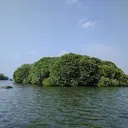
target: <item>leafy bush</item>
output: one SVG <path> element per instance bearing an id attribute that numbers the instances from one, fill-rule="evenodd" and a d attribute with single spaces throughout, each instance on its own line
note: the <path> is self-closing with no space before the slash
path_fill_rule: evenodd
<path id="1" fill-rule="evenodd" d="M 8 80 L 9 78 L 2 73 L 0 73 L 0 80 Z"/>
<path id="2" fill-rule="evenodd" d="M 31 65 L 29 64 L 24 64 L 16 70 L 13 75 L 14 82 L 17 83 L 27 83 L 28 76 L 31 68 Z"/>
<path id="3" fill-rule="evenodd" d="M 79 62 L 79 85 L 96 85 L 98 81 L 99 77 L 98 70 L 98 65 L 96 59 L 86 58 L 87 57 L 82 57 L 80 61 Z"/>
<path id="4" fill-rule="evenodd" d="M 57 86 L 77 86 L 79 83 L 79 74 L 80 76 L 79 67 L 79 62 L 82 56 L 80 55 L 75 54 L 71 53 L 64 55 L 55 62 L 57 63 L 53 63 L 55 64 L 50 68 L 50 76 L 54 76 L 57 80 Z"/>
<path id="5" fill-rule="evenodd" d="M 49 77 L 42 82 L 44 83 L 42 83 L 44 87 L 56 86 L 57 84 L 57 79 L 53 76 L 51 76 Z"/>
<path id="6" fill-rule="evenodd" d="M 49 69 L 55 62 L 58 58 L 56 57 L 45 57 L 43 58 L 38 61 L 34 63 L 30 71 L 30 73 L 28 77 L 29 84 L 30 83 L 40 85 L 41 85 L 44 79 L 48 78 L 50 73 Z"/>
<path id="7" fill-rule="evenodd" d="M 119 85 L 122 86 L 128 86 L 128 75 L 127 75 L 123 73 L 122 73 L 120 77 L 118 78 L 119 80 Z"/>
<path id="8" fill-rule="evenodd" d="M 103 77 L 101 77 L 99 81 L 98 86 L 103 87 L 116 86 L 120 85 L 119 84 L 119 82 L 115 79 L 111 79 Z"/>
<path id="9" fill-rule="evenodd" d="M 70 53 L 64 55 L 60 57 L 45 57 L 36 62 L 32 65 L 26 65 L 28 64 L 23 65 L 17 69 L 14 73 L 13 77 L 15 82 L 18 83 L 24 83 L 24 84 L 28 83 L 40 85 L 43 84 L 43 86 L 91 86 L 121 86 L 123 85 L 128 86 L 128 75 L 127 75 L 112 62 L 108 61 L 103 61 L 97 58 L 87 56 Z"/>

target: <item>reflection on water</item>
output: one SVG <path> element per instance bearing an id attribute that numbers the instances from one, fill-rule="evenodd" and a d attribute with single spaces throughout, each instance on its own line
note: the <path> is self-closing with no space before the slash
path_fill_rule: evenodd
<path id="1" fill-rule="evenodd" d="M 5 82 L 1 81 L 0 85 L 13 85 L 14 88 L 9 90 L 5 89 L 0 89 L 0 128 L 57 128 L 128 128 L 128 88 L 93 88 L 89 87 L 83 88 L 84 87 L 76 88 L 44 88 L 35 86 L 19 85 L 14 85 L 10 82 Z"/>

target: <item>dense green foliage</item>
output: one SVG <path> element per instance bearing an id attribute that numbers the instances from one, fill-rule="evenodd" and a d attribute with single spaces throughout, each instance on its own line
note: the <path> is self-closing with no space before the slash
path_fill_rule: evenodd
<path id="1" fill-rule="evenodd" d="M 53 57 L 45 57 L 41 59 L 37 62 L 35 62 L 31 68 L 30 73 L 28 77 L 28 79 L 29 83 L 34 84 L 41 85 L 44 79 L 48 78 L 50 73 L 49 69 L 55 62 L 55 60 L 56 62 L 58 58 L 56 57 L 51 58 Z"/>
<path id="2" fill-rule="evenodd" d="M 22 83 L 35 84 L 39 85 L 43 84 L 43 86 L 123 86 L 121 85 L 126 86 L 128 85 L 128 75 L 127 75 L 112 62 L 108 61 L 103 61 L 97 58 L 87 56 L 70 53 L 64 55 L 60 57 L 45 57 L 36 62 L 32 65 L 25 64 L 20 67 L 15 71 L 13 76 L 16 83 Z"/>
<path id="3" fill-rule="evenodd" d="M 0 80 L 8 80 L 9 78 L 2 73 L 0 73 Z"/>
<path id="4" fill-rule="evenodd" d="M 26 64 L 24 64 L 16 70 L 13 75 L 13 78 L 15 83 L 28 83 L 28 76 L 32 65 Z"/>
<path id="5" fill-rule="evenodd" d="M 98 86 L 102 86 L 100 87 L 105 86 L 107 87 L 108 86 L 118 86 L 119 84 L 119 82 L 115 79 L 111 79 L 103 77 L 101 77 L 98 83 Z"/>

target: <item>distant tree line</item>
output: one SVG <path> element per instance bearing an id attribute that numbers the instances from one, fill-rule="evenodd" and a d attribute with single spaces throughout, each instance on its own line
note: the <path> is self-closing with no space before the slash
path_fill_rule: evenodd
<path id="1" fill-rule="evenodd" d="M 0 73 L 0 80 L 8 80 L 9 78 L 2 73 Z"/>
<path id="2" fill-rule="evenodd" d="M 127 86 L 128 84 L 128 75 L 126 74 L 113 63 L 114 62 L 108 61 L 104 61 L 94 57 L 90 57 L 85 55 L 81 55 L 70 53 L 64 55 L 60 57 L 45 57 L 41 59 L 33 64 L 24 64 L 20 67 L 14 72 L 13 77 L 15 83 L 29 84 L 33 84 L 47 86 L 96 86 Z"/>

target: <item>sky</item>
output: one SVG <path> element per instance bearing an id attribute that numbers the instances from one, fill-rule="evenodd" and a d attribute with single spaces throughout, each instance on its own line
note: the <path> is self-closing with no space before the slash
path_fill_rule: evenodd
<path id="1" fill-rule="evenodd" d="M 0 72 L 12 78 L 13 73 L 21 64 L 28 63 L 33 63 L 41 58 L 45 56 L 60 56 L 66 53 L 72 52 L 79 54 L 92 56 L 97 57 L 104 60 L 109 60 L 114 62 L 120 68 L 126 73 L 128 73 L 128 35 L 128 0 L 0 0 L 0 56 Z"/>

